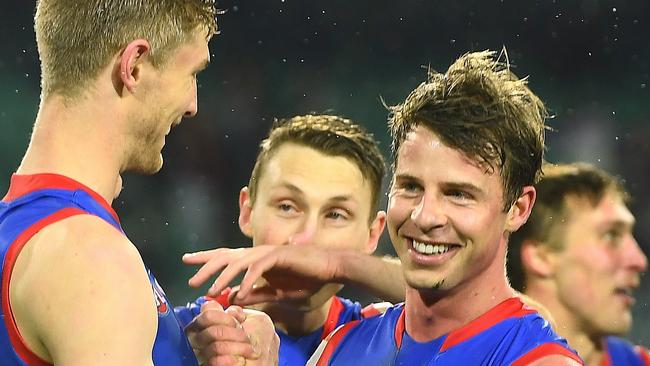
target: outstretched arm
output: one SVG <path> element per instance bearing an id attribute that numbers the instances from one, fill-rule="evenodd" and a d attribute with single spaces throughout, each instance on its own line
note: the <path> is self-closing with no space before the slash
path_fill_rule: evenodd
<path id="1" fill-rule="evenodd" d="M 379 257 L 357 252 L 340 253 L 341 272 L 346 284 L 354 285 L 363 289 L 375 296 L 379 298 L 392 303 L 396 303 L 404 301 L 406 288 L 400 260 L 394 257 L 388 256 Z"/>
<path id="2" fill-rule="evenodd" d="M 329 249 L 316 247 L 287 245 L 283 246 L 262 246 L 252 248 L 230 249 L 217 249 L 184 255 L 183 260 L 186 264 L 202 265 L 198 272 L 188 281 L 191 286 L 197 287 L 204 283 L 211 277 L 222 271 L 208 292 L 209 296 L 217 296 L 239 273 L 246 272 L 233 300 L 236 304 L 248 304 L 285 299 L 295 299 L 308 297 L 327 283 L 353 284 L 365 289 L 375 295 L 390 301 L 401 301 L 404 297 L 404 283 L 399 262 L 395 259 L 376 257 L 351 250 Z M 265 284 L 259 285 L 263 277 Z"/>

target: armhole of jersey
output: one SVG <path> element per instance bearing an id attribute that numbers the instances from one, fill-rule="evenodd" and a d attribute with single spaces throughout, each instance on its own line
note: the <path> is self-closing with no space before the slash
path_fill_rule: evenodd
<path id="1" fill-rule="evenodd" d="M 1 302 L 5 313 L 4 320 L 10 341 L 16 353 L 27 365 L 34 366 L 50 366 L 50 364 L 31 351 L 24 341 L 17 327 L 10 304 L 9 291 L 11 276 L 15 262 L 22 249 L 29 240 L 44 227 L 72 216 L 88 213 L 77 208 L 64 208 L 47 216 L 33 224 L 26 229 L 16 238 L 7 251 L 3 265 Z"/>
<path id="2" fill-rule="evenodd" d="M 359 320 L 355 320 L 348 323 L 341 325 L 325 338 L 320 344 L 307 363 L 306 366 L 327 366 L 334 352 L 345 336 L 351 329 L 359 323 Z"/>
<path id="3" fill-rule="evenodd" d="M 584 364 L 581 358 L 565 347 L 557 343 L 550 342 L 542 344 L 531 350 L 513 362 L 510 366 L 523 366 L 528 365 L 533 362 L 544 357 L 554 355 L 560 355 L 568 357 L 582 365 Z"/>
<path id="4" fill-rule="evenodd" d="M 634 349 L 641 359 L 645 366 L 650 366 L 650 351 L 644 347 L 638 345 L 634 347 Z"/>

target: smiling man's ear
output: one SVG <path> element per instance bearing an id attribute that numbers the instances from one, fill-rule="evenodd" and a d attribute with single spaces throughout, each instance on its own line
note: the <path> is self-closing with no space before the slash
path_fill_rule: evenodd
<path id="1" fill-rule="evenodd" d="M 536 189 L 532 186 L 526 186 L 522 189 L 522 193 L 509 209 L 506 222 L 506 230 L 509 232 L 515 232 L 526 222 L 532 210 L 536 197 Z"/>

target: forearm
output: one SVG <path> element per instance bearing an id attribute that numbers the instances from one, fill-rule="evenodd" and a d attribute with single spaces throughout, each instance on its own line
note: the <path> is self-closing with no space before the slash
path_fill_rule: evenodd
<path id="1" fill-rule="evenodd" d="M 399 259 L 389 256 L 379 257 L 354 251 L 343 251 L 338 254 L 339 277 L 337 280 L 345 284 L 353 285 L 359 287 L 384 300 L 395 303 L 404 301 L 405 293 L 405 283 Z"/>

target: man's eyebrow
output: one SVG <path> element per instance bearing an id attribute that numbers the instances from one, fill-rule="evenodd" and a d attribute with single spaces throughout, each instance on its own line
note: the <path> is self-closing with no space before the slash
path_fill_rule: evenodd
<path id="1" fill-rule="evenodd" d="M 333 202 L 356 202 L 354 196 L 350 195 L 338 195 L 340 196 L 336 196 L 328 198 L 328 201 Z"/>
<path id="2" fill-rule="evenodd" d="M 608 229 L 613 228 L 618 230 L 623 229 L 630 228 L 634 228 L 636 221 L 635 219 L 628 220 L 617 218 L 618 219 L 607 220 L 603 223 L 603 227 L 605 227 Z"/>
<path id="3" fill-rule="evenodd" d="M 399 173 L 395 174 L 395 179 L 398 180 L 421 181 L 420 180 L 420 179 L 408 173 Z"/>
<path id="4" fill-rule="evenodd" d="M 293 184 L 286 182 L 282 182 L 275 187 L 278 187 L 285 188 L 293 192 L 302 196 L 304 193 L 301 189 Z"/>
<path id="5" fill-rule="evenodd" d="M 462 190 L 479 193 L 483 193 L 485 191 L 478 186 L 471 183 L 463 182 L 449 182 L 444 185 L 448 188 L 453 189 Z"/>

